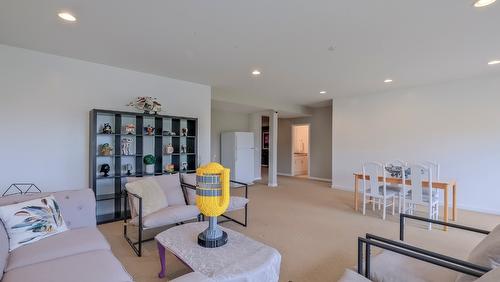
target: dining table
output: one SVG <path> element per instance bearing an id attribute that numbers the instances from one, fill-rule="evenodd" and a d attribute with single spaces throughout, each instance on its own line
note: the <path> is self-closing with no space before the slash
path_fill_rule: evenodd
<path id="1" fill-rule="evenodd" d="M 449 194 L 451 191 L 452 197 L 452 207 L 451 220 L 456 221 L 457 219 L 457 184 L 455 180 L 449 180 L 445 181 L 441 180 L 432 181 L 432 188 L 436 189 L 443 190 L 444 194 L 443 205 L 444 203 L 444 222 L 449 222 Z M 359 184 L 360 180 L 363 180 L 363 173 L 354 173 L 354 187 L 355 191 L 354 200 L 354 207 L 357 212 L 359 209 L 359 192 L 360 194 Z M 387 184 L 397 184 L 401 185 L 403 180 L 399 177 L 392 177 L 390 176 L 385 178 Z M 422 186 L 425 188 L 429 188 L 429 181 L 422 181 Z M 404 184 L 411 187 L 411 179 L 406 179 Z M 379 176 L 378 179 L 379 182 L 383 182 L 383 176 Z M 364 180 L 369 180 L 370 176 L 366 175 Z M 444 226 L 444 230 L 447 230 L 447 226 Z"/>

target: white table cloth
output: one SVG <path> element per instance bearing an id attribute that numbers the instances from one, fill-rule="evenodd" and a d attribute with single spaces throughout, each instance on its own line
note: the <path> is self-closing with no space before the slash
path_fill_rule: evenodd
<path id="1" fill-rule="evenodd" d="M 197 235 L 208 227 L 208 222 L 196 222 L 181 225 L 171 228 L 159 234 L 155 238 L 158 244 L 161 259 L 162 246 L 171 252 L 189 266 L 191 269 L 217 281 L 246 282 L 271 282 L 278 281 L 281 261 L 281 255 L 277 250 L 235 231 L 221 227 L 228 235 L 228 243 L 222 247 L 214 248 L 206 248 L 202 247 L 197 244 Z"/>

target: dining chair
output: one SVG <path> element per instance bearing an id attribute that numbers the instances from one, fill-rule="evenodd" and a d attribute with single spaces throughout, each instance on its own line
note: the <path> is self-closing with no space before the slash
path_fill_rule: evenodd
<path id="1" fill-rule="evenodd" d="M 413 215 L 417 206 L 423 206 L 427 209 L 428 217 L 429 219 L 438 220 L 439 201 L 436 190 L 432 188 L 433 178 L 433 172 L 430 167 L 419 164 L 413 164 L 409 166 L 410 170 L 411 189 L 406 183 L 406 178 L 404 174 L 402 175 L 403 179 L 402 180 L 403 192 L 405 196 L 403 200 L 403 206 L 402 213 L 408 213 Z M 423 181 L 427 181 L 429 184 L 429 188 L 427 189 L 423 187 Z M 432 223 L 429 223 L 428 228 L 430 231 L 432 228 Z"/>
<path id="2" fill-rule="evenodd" d="M 388 184 L 386 189 L 394 191 L 398 193 L 398 212 L 401 213 L 402 207 L 402 202 L 404 198 L 403 192 L 402 185 L 398 184 Z M 404 172 L 406 167 L 407 167 L 408 163 L 399 159 L 395 159 L 390 161 L 385 164 L 385 168 L 383 169 L 387 170 L 387 167 L 391 165 L 394 166 L 403 168 L 402 169 L 402 173 Z"/>
<path id="3" fill-rule="evenodd" d="M 434 161 L 425 161 L 421 164 L 430 168 L 432 172 L 433 181 L 440 181 L 440 164 Z M 442 191 L 436 189 L 434 191 L 436 199 L 439 201 Z M 436 212 L 437 214 L 437 216 L 435 217 L 439 218 L 439 207 Z M 424 193 L 429 193 L 429 192 L 431 189 L 428 190 L 426 189 L 425 188 Z"/>
<path id="4" fill-rule="evenodd" d="M 386 217 L 386 211 L 389 206 L 392 206 L 392 216 L 395 212 L 395 208 L 396 198 L 398 194 L 396 191 L 391 190 L 387 189 L 386 174 L 385 166 L 383 164 L 376 162 L 365 162 L 362 169 L 363 175 L 362 185 L 363 191 L 363 215 L 367 214 L 366 213 L 366 204 L 370 202 L 372 203 L 372 209 L 375 210 L 375 204 L 377 200 L 380 207 L 382 201 L 383 212 L 382 217 L 384 221 Z M 377 177 L 382 176 L 382 184 L 381 186 Z"/>

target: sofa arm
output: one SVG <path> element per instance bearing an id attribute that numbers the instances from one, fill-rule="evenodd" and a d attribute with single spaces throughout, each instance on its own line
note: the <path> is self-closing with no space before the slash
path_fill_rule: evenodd
<path id="1" fill-rule="evenodd" d="M 96 226 L 96 200 L 92 189 L 83 189 L 79 190 L 68 190 L 51 193 L 56 199 L 59 205 L 65 222 L 69 229 L 74 229 L 79 228 Z"/>

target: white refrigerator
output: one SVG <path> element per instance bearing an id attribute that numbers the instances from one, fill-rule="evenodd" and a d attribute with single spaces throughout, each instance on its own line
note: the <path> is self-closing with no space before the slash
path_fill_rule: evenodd
<path id="1" fill-rule="evenodd" d="M 254 155 L 255 151 L 254 144 L 254 136 L 253 132 L 225 132 L 221 134 L 221 164 L 225 167 L 230 168 L 231 179 L 249 184 L 253 183 L 254 179 Z"/>

